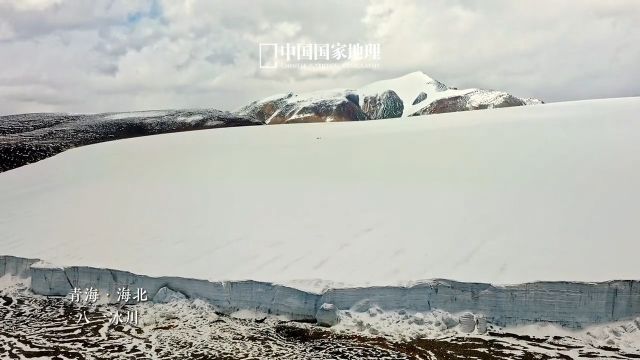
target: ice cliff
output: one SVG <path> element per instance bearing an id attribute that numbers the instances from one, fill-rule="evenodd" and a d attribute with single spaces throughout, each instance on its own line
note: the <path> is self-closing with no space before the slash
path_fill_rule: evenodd
<path id="1" fill-rule="evenodd" d="M 31 278 L 31 288 L 34 293 L 47 296 L 66 296 L 74 287 L 83 289 L 91 287 L 98 289 L 101 294 L 111 294 L 102 301 L 116 302 L 117 289 L 124 286 L 147 289 L 149 300 L 163 302 L 167 292 L 174 292 L 193 299 L 198 298 L 208 301 L 226 314 L 241 310 L 248 310 L 277 315 L 283 315 L 295 320 L 316 320 L 316 316 L 328 303 L 341 310 L 366 311 L 373 308 L 385 310 L 426 311 L 440 310 L 452 313 L 470 312 L 484 316 L 491 323 L 501 326 L 520 325 L 541 322 L 549 322 L 572 328 L 580 328 L 586 325 L 611 322 L 640 316 L 640 281 L 612 281 L 596 283 L 564 282 L 537 282 L 506 286 L 498 286 L 482 283 L 468 283 L 445 280 L 431 280 L 404 287 L 397 286 L 347 288 L 330 288 L 318 293 L 299 290 L 291 287 L 264 282 L 250 281 L 224 281 L 220 282 L 174 277 L 151 277 L 118 270 L 104 269 L 80 266 L 64 267 L 52 266 L 38 260 L 9 256 L 0 256 L 0 276 L 9 275 Z"/>

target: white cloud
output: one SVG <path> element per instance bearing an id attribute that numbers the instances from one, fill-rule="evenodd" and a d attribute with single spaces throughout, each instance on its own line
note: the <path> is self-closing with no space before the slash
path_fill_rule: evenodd
<path id="1" fill-rule="evenodd" d="M 62 2 L 62 0 L 23 0 L 19 1 L 5 0 L 0 0 L 0 6 L 10 7 L 19 11 L 28 11 L 37 10 L 41 11 L 49 8 Z"/>
<path id="2" fill-rule="evenodd" d="M 530 1 L 489 1 L 477 2 L 444 0 L 424 2 L 408 2 L 388 1 L 371 8 L 365 20 L 382 43 L 385 55 L 383 68 L 394 72 L 409 68 L 420 68 L 451 85 L 492 87 L 509 90 L 521 95 L 531 95 L 550 100 L 555 100 L 632 95 L 640 95 L 636 79 L 640 78 L 640 68 L 634 64 L 640 60 L 640 30 L 636 25 L 640 19 L 640 1 L 554 1 L 553 5 Z M 371 16 L 372 12 L 383 16 Z"/>
<path id="3" fill-rule="evenodd" d="M 256 99 L 275 93 L 342 87 L 356 87 L 375 80 L 421 70 L 453 86 L 498 88 L 523 96 L 534 96 L 553 101 L 585 98 L 640 95 L 640 68 L 636 65 L 640 60 L 640 1 L 610 1 L 562 0 L 547 4 L 534 1 L 466 1 L 460 0 L 347 2 L 331 1 L 200 1 L 52 0 L 0 1 L 0 113 L 39 111 L 93 112 L 188 107 L 209 107 L 232 109 Z M 258 42 L 368 42 L 381 42 L 382 65 L 379 69 L 310 71 L 281 69 L 268 71 L 258 69 Z"/>

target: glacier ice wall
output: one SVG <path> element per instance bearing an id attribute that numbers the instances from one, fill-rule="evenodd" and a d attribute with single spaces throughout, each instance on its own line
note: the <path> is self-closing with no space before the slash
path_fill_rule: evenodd
<path id="1" fill-rule="evenodd" d="M 38 259 L 31 259 L 5 255 L 0 255 L 0 277 L 7 275 L 16 276 L 22 278 L 27 278 L 31 276 L 30 270 L 32 265 L 40 260 Z"/>
<path id="2" fill-rule="evenodd" d="M 207 300 L 216 306 L 222 312 L 230 313 L 239 310 L 248 309 L 270 314 L 285 315 L 298 320 L 311 320 L 315 319 L 317 295 L 307 293 L 293 288 L 261 282 L 251 281 L 213 282 L 202 280 L 174 277 L 153 277 L 138 275 L 124 271 L 86 267 L 75 267 L 57 268 L 32 266 L 31 271 L 31 288 L 34 293 L 49 296 L 67 296 L 73 288 L 85 289 L 92 287 L 99 290 L 100 294 L 108 294 L 108 302 L 117 302 L 117 289 L 124 287 L 131 289 L 141 288 L 147 291 L 148 298 L 152 299 L 161 289 L 166 288 L 183 294 L 189 298 L 198 298 Z"/>
<path id="3" fill-rule="evenodd" d="M 640 315 L 640 281 L 622 280 L 594 283 L 560 282 L 537 282 L 506 286 L 498 286 L 482 283 L 468 283 L 437 279 L 410 286 L 391 286 L 348 288 L 330 288 L 319 294 L 304 291 L 281 285 L 255 281 L 228 281 L 220 282 L 174 277 L 151 277 L 118 270 L 76 266 L 62 268 L 43 265 L 36 259 L 27 259 L 9 256 L 0 256 L 0 276 L 7 274 L 31 277 L 31 288 L 34 293 L 49 296 L 66 296 L 74 287 L 83 289 L 93 287 L 109 297 L 103 301 L 116 302 L 118 287 L 145 288 L 150 300 L 163 288 L 178 292 L 189 298 L 199 298 L 209 301 L 222 312 L 229 313 L 239 310 L 251 310 L 274 315 L 283 315 L 295 320 L 314 320 L 318 311 L 323 304 L 332 304 L 341 310 L 365 311 L 374 306 L 384 310 L 429 311 L 439 309 L 450 313 L 471 312 L 484 315 L 489 322 L 501 326 L 519 325 L 540 322 L 550 322 L 572 328 L 580 328 L 585 325 L 617 321 Z"/>
<path id="4" fill-rule="evenodd" d="M 481 283 L 467 283 L 444 280 L 433 281 L 409 287 L 380 287 L 337 289 L 331 289 L 322 294 L 322 302 L 332 303 L 341 309 L 362 305 L 366 308 L 370 304 L 375 304 L 384 310 L 401 309 L 408 309 L 416 311 L 429 311 L 438 309 L 453 313 L 467 311 L 485 315 L 490 322 L 500 326 L 519 325 L 540 322 L 550 322 L 573 328 L 579 328 L 587 324 L 601 323 L 619 320 L 640 314 L 640 281 L 613 281 L 597 283 L 557 282 L 538 282 L 507 286 L 497 286 Z"/>

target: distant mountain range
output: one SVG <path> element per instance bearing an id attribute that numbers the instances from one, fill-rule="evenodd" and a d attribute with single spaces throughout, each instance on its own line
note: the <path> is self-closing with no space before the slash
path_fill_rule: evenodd
<path id="1" fill-rule="evenodd" d="M 471 110 L 539 104 L 544 103 L 540 99 L 520 98 L 502 91 L 479 89 L 463 89 L 451 88 L 419 71 L 393 79 L 378 81 L 362 87 L 356 90 L 338 89 L 301 94 L 290 93 L 277 95 L 256 101 L 240 109 L 235 113 L 255 118 L 268 124 L 312 122 L 351 121 L 394 118 Z"/>
<path id="2" fill-rule="evenodd" d="M 505 92 L 492 90 L 451 88 L 421 72 L 414 72 L 401 77 L 375 82 L 355 90 L 339 89 L 302 94 L 286 93 L 255 101 L 233 113 L 214 110 L 177 110 L 92 114 L 39 113 L 0 116 L 0 173 L 47 158 L 70 148 L 112 140 L 166 133 L 235 126 L 312 122 L 353 121 L 394 118 L 481 109 L 540 104 L 542 100 L 516 97 Z"/>

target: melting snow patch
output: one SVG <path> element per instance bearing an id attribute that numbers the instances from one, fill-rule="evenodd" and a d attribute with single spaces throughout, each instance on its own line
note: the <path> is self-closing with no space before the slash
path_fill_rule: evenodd
<path id="1" fill-rule="evenodd" d="M 134 112 L 118 113 L 107 116 L 106 119 L 116 120 L 120 119 L 131 118 L 137 118 L 158 117 L 167 115 L 167 111 L 141 111 L 139 112 Z"/>
<path id="2" fill-rule="evenodd" d="M 192 122 L 201 120 L 205 117 L 202 115 L 197 114 L 197 115 L 184 116 L 180 116 L 176 119 L 177 121 L 188 122 Z"/>

